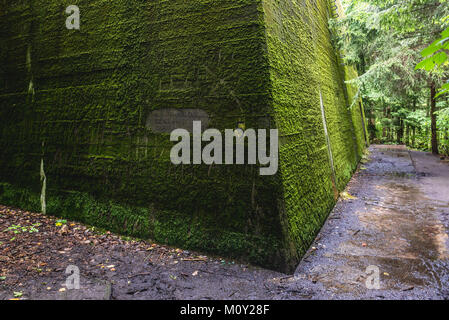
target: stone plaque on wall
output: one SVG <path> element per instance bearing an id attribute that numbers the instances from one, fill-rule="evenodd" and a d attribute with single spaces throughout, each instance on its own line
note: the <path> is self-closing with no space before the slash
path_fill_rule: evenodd
<path id="1" fill-rule="evenodd" d="M 163 109 L 152 111 L 147 118 L 146 127 L 152 131 L 156 133 L 170 133 L 176 129 L 185 129 L 192 133 L 193 121 L 201 121 L 202 125 L 202 130 L 204 130 L 208 127 L 209 121 L 209 116 L 204 110 L 198 109 L 179 109 L 170 108 L 166 109 Z"/>

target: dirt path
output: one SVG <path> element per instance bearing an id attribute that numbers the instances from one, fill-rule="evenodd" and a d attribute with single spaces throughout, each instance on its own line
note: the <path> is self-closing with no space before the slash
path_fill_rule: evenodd
<path id="1" fill-rule="evenodd" d="M 101 233 L 75 223 L 63 222 L 64 227 L 56 224 L 56 219 L 0 206 L 0 299 L 12 299 L 15 293 L 22 299 L 354 299 L 413 299 L 449 299 L 449 163 L 440 161 L 438 157 L 393 146 L 372 146 L 370 159 L 352 179 L 346 191 L 357 199 L 339 201 L 309 252 L 298 267 L 294 277 L 229 261 L 145 242 L 127 240 L 108 233 Z M 80 269 L 80 290 L 67 290 L 65 270 L 70 264 Z M 368 276 L 366 270 L 369 266 L 379 271 L 379 289 L 368 289 L 366 283 Z M 14 234 L 14 230 L 6 230 L 14 225 L 27 226 L 26 232 Z M 37 223 L 38 232 L 30 232 L 30 226 Z"/>

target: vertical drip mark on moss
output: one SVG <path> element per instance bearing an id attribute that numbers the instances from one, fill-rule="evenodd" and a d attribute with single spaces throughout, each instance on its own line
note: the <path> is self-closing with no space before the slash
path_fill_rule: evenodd
<path id="1" fill-rule="evenodd" d="M 332 184 L 334 193 L 336 199 L 338 196 L 338 192 L 337 185 L 338 187 L 337 178 L 332 151 L 331 144 L 328 132 L 327 124 L 324 105 L 323 97 L 321 89 L 321 85 L 322 81 L 321 77 L 318 77 L 319 92 L 320 100 L 320 105 L 322 117 L 324 131 L 325 135 L 325 139 L 328 151 L 328 155 L 332 172 Z M 308 11 L 309 16 L 311 23 L 311 29 L 313 42 L 314 54 L 315 59 L 318 60 L 317 49 L 317 28 L 318 30 L 317 21 L 311 15 L 310 11 Z M 344 82 L 343 83 L 343 87 L 345 87 Z"/>
<path id="2" fill-rule="evenodd" d="M 30 73 L 31 71 L 31 45 L 28 45 L 27 49 L 26 62 L 27 71 Z"/>
<path id="3" fill-rule="evenodd" d="M 337 177 L 335 169 L 334 161 L 333 157 L 331 144 L 328 131 L 325 111 L 323 97 L 321 89 L 321 85 L 322 81 L 321 77 L 318 77 L 317 81 L 318 81 L 320 101 L 320 106 L 324 131 L 326 144 L 327 145 L 329 162 L 331 168 L 332 174 L 331 180 L 334 193 L 334 198 L 337 199 L 338 197 L 338 188 Z M 317 31 L 318 28 L 316 19 L 311 15 L 311 11 L 309 9 L 308 12 L 309 18 L 311 22 L 311 28 L 313 47 L 313 51 L 315 60 L 318 60 L 317 49 L 317 40 L 318 36 Z"/>
<path id="4" fill-rule="evenodd" d="M 329 137 L 327 128 L 327 124 L 323 100 L 321 89 L 319 90 L 320 100 L 320 105 L 322 117 L 324 131 L 327 148 L 328 150 L 329 160 L 332 172 L 332 181 L 334 189 L 334 192 L 337 184 L 337 181 L 335 169 L 333 157 L 331 145 Z"/>
<path id="5" fill-rule="evenodd" d="M 26 65 L 28 73 L 29 74 L 31 74 L 28 89 L 28 94 L 31 95 L 31 101 L 34 102 L 34 97 L 35 93 L 33 80 L 33 76 L 31 70 L 32 65 L 31 54 L 31 44 L 29 44 L 27 48 L 26 61 Z"/>
<path id="6" fill-rule="evenodd" d="M 33 80 L 31 77 L 28 89 L 28 94 L 30 94 L 32 98 L 33 99 L 31 99 L 33 103 L 34 101 L 34 96 L 35 92 L 34 87 Z"/>
<path id="7" fill-rule="evenodd" d="M 44 214 L 46 214 L 46 177 L 44 169 L 44 162 L 43 155 L 41 159 L 40 174 L 40 178 L 42 185 L 40 200 L 41 204 L 41 212 Z M 44 141 L 42 144 L 42 148 L 44 148 Z"/>

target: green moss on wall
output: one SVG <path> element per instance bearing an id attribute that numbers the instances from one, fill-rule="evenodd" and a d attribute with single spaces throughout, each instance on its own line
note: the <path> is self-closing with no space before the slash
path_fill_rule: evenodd
<path id="1" fill-rule="evenodd" d="M 360 115 L 348 108 L 349 95 L 342 79 L 349 76 L 341 67 L 331 43 L 327 27 L 328 5 L 326 1 L 224 0 L 139 0 L 95 1 L 79 0 L 72 2 L 26 0 L 20 2 L 0 3 L 0 147 L 3 151 L 0 155 L 0 202 L 36 211 L 40 210 L 40 163 L 43 158 L 47 180 L 47 213 L 74 219 L 129 235 L 153 239 L 160 242 L 241 258 L 278 270 L 292 271 L 324 221 L 335 202 L 335 191 L 343 188 L 354 170 L 363 149 L 363 126 Z M 221 129 L 233 128 L 242 120 L 247 128 L 280 128 L 281 137 L 279 174 L 271 177 L 260 176 L 258 166 L 244 165 L 240 166 L 172 165 L 168 157 L 172 146 L 168 134 L 157 134 L 145 127 L 146 119 L 151 111 L 166 108 L 195 108 L 207 111 L 211 119 L 210 127 Z M 322 92 L 336 175 L 334 183 L 322 124 L 318 87 Z M 81 30 L 66 30 L 64 8 L 70 4 L 79 5 L 81 12 Z"/>
<path id="2" fill-rule="evenodd" d="M 344 80 L 352 77 L 342 67 L 336 51 L 332 46 L 327 22 L 330 15 L 329 2 L 324 0 L 265 0 L 264 5 L 267 45 L 270 66 L 270 77 L 273 95 L 272 106 L 275 113 L 276 126 L 280 129 L 281 143 L 280 151 L 281 177 L 285 205 L 284 214 L 291 245 L 291 264 L 293 265 L 308 248 L 335 203 L 335 195 L 345 187 L 361 158 L 365 145 L 360 113 L 353 112 L 349 107 L 352 96 L 352 89 L 344 84 Z M 322 118 L 320 94 L 322 97 L 326 122 Z M 329 147 L 325 135 L 325 124 L 329 135 Z M 332 157 L 331 161 L 328 147 L 331 151 Z"/>

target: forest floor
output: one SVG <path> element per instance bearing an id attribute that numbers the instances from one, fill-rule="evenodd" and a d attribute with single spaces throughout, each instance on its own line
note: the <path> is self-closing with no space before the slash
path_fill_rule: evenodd
<path id="1" fill-rule="evenodd" d="M 0 300 L 5 299 L 449 299 L 449 163 L 431 154 L 408 150 L 402 146 L 386 146 L 372 145 L 369 155 L 352 179 L 309 251 L 292 276 L 217 258 L 146 242 L 127 239 L 78 224 L 38 214 L 0 206 Z M 66 269 L 70 264 L 80 269 L 80 289 L 66 289 Z M 368 289 L 366 284 L 373 271 L 379 270 L 379 289 Z"/>

